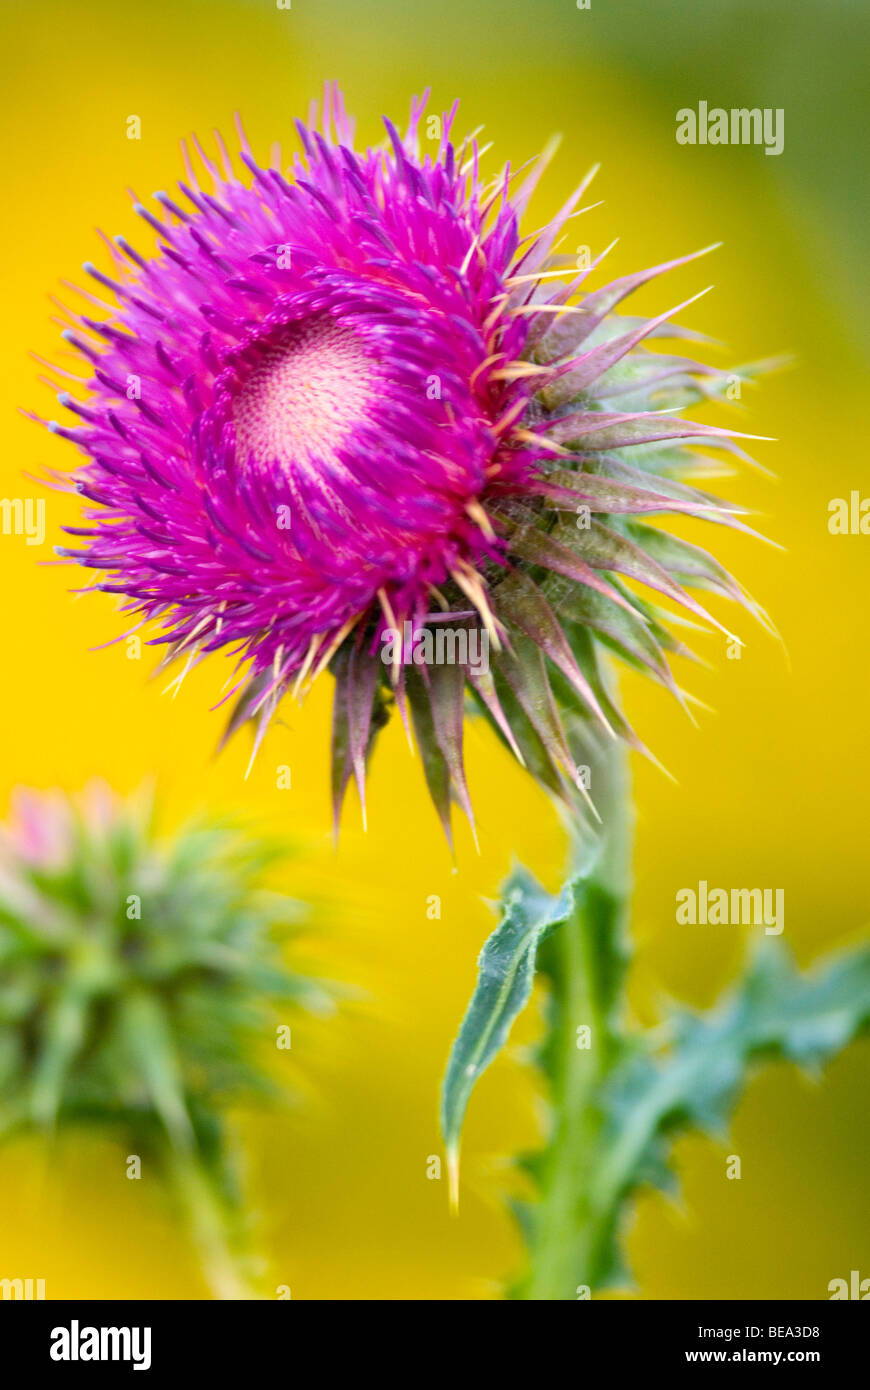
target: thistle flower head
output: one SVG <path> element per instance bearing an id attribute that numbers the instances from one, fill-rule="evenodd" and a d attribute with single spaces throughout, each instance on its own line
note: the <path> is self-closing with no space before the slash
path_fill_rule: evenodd
<path id="1" fill-rule="evenodd" d="M 220 140 L 217 166 L 197 145 L 204 175 L 188 165 L 178 201 L 158 193 L 159 214 L 136 206 L 159 239 L 149 259 L 120 239 L 110 245 L 116 274 L 85 268 L 118 301 L 103 319 L 84 313 L 66 336 L 90 364 L 87 400 L 62 399 L 81 419 L 74 429 L 51 425 L 89 456 L 75 481 L 88 506 L 82 549 L 63 552 L 101 573 L 96 587 L 123 595 L 127 610 L 158 623 L 168 656 L 194 662 L 227 646 L 240 662 L 232 727 L 258 719 L 256 747 L 281 697 L 331 666 L 336 677 L 333 786 L 337 811 L 352 775 L 363 793 L 366 757 L 392 703 L 414 724 L 431 792 L 446 823 L 452 797 L 470 811 L 462 758 L 463 706 L 468 691 L 516 754 L 556 793 L 576 795 L 576 755 L 558 712 L 567 707 L 597 735 L 635 737 L 613 704 L 598 664 L 601 643 L 675 690 L 664 653 L 681 649 L 656 614 L 624 581 L 638 581 L 704 619 L 710 617 L 683 585 L 698 584 L 752 605 L 712 557 L 647 525 L 654 513 L 690 514 L 733 527 L 742 523 L 683 476 L 711 466 L 696 445 L 740 453 L 730 433 L 665 413 L 713 394 L 725 377 L 688 356 L 647 351 L 651 338 L 692 338 L 662 316 L 646 320 L 617 315 L 622 300 L 679 260 L 585 291 L 598 262 L 557 253 L 589 178 L 547 226 L 524 236 L 519 223 L 547 157 L 487 179 L 475 140 L 452 141 L 455 108 L 422 136 L 423 101 L 415 101 L 404 136 L 388 122 L 384 146 L 357 152 L 340 95 L 329 86 L 319 125 L 299 126 L 302 148 L 286 169 L 277 150 L 269 168 L 256 163 L 242 134 L 241 180 Z M 419 641 L 449 627 L 454 657 L 441 663 L 414 655 Z M 465 637 L 487 640 L 490 662 L 468 660 Z"/>
<path id="2" fill-rule="evenodd" d="M 273 850 L 216 824 L 193 826 L 164 842 L 153 838 L 148 798 L 126 804 L 97 783 L 76 802 L 58 794 L 19 791 L 12 816 L 0 837 L 0 1134 L 22 1127 L 50 1128 L 66 1120 L 117 1127 L 146 1147 L 159 1136 L 178 1150 L 213 1150 L 219 1103 L 267 1085 L 255 1058 L 271 1016 L 267 1000 L 290 999 L 316 1007 L 324 996 L 315 984 L 282 969 L 271 927 L 295 919 L 295 904 L 265 894 L 258 885 Z"/>

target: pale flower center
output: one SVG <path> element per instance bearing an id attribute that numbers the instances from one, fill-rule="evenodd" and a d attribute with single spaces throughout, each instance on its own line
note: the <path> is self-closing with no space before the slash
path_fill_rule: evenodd
<path id="1" fill-rule="evenodd" d="M 304 323 L 288 325 L 263 348 L 261 358 L 243 384 L 234 404 L 234 420 L 239 458 L 257 463 L 308 464 L 333 453 L 372 412 L 378 370 L 353 330 L 324 315 Z"/>

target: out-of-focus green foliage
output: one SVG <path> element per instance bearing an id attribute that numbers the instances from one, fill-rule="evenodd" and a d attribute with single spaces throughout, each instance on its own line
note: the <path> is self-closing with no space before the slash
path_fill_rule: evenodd
<path id="1" fill-rule="evenodd" d="M 279 848 L 212 821 L 193 824 L 167 840 L 155 839 L 150 797 L 124 803 L 103 786 L 93 786 L 75 803 L 58 794 L 18 793 L 16 816 L 0 837 L 0 1137 L 29 1126 L 48 1131 L 71 1122 L 108 1129 L 145 1162 L 152 1158 L 176 1188 L 193 1227 L 206 1228 L 205 1244 L 215 1247 L 222 1206 L 238 1203 L 221 1117 L 225 1105 L 275 1090 L 262 1063 L 266 1044 L 275 1040 L 279 1005 L 328 1009 L 330 997 L 317 983 L 283 967 L 277 939 L 297 929 L 300 905 L 263 889 L 263 877 Z"/>

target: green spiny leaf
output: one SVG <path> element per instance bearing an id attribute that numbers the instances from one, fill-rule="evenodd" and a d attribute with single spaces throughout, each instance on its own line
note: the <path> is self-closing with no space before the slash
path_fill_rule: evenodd
<path id="1" fill-rule="evenodd" d="M 601 1096 L 607 1122 L 599 1161 L 593 1203 L 600 1212 L 614 1211 L 636 1187 L 653 1178 L 660 1187 L 663 1168 L 663 1140 L 687 1127 L 723 1135 L 752 1063 L 760 1059 L 785 1059 L 804 1066 L 819 1066 L 870 1025 L 870 947 L 845 951 L 823 961 L 807 975 L 797 971 L 786 947 L 766 940 L 743 976 L 712 1011 L 703 1015 L 676 1010 L 670 1018 L 671 1045 L 659 1054 L 640 1044 L 613 1072 Z"/>

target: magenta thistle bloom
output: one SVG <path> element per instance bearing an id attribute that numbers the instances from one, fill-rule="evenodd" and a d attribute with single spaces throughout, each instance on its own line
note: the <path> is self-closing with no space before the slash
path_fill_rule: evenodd
<path id="1" fill-rule="evenodd" d="M 91 364 L 88 400 L 60 399 L 81 418 L 75 429 L 50 425 L 89 456 L 74 484 L 88 502 L 82 549 L 61 552 L 102 573 L 96 587 L 126 596 L 126 610 L 160 622 L 168 659 L 230 648 L 241 662 L 232 727 L 257 718 L 257 744 L 282 695 L 331 666 L 335 674 L 334 788 L 337 810 L 353 773 L 362 793 L 366 756 L 392 702 L 413 720 L 431 791 L 445 821 L 452 795 L 470 809 L 462 763 L 463 702 L 468 689 L 518 756 L 553 790 L 574 795 L 576 757 L 559 712 L 637 742 L 613 704 L 598 664 L 599 640 L 675 690 L 663 653 L 680 649 L 651 606 L 623 583 L 635 579 L 708 618 L 682 584 L 697 584 L 749 602 L 712 557 L 646 524 L 654 512 L 686 513 L 740 526 L 714 499 L 682 482 L 683 474 L 711 467 L 692 444 L 740 452 L 727 432 L 660 412 L 710 395 L 723 376 L 687 357 L 648 352 L 644 340 L 693 336 L 667 325 L 668 314 L 646 321 L 613 313 L 625 297 L 679 260 L 585 293 L 590 267 L 554 252 L 588 178 L 549 226 L 523 239 L 518 225 L 545 160 L 538 161 L 518 186 L 510 169 L 487 181 L 474 140 L 450 143 L 455 109 L 441 119 L 440 141 L 420 140 L 423 101 L 415 102 L 404 138 L 386 121 L 387 145 L 357 153 L 339 92 L 328 88 L 321 128 L 299 126 L 303 149 L 289 170 L 257 165 L 240 130 L 249 183 L 241 182 L 220 139 L 218 167 L 197 146 L 207 177 L 200 181 L 189 159 L 179 202 L 159 193 L 160 215 L 136 206 L 159 240 L 150 259 L 117 238 L 114 277 L 85 267 L 118 301 L 106 320 L 82 315 L 66 337 Z M 420 663 L 408 649 L 438 627 L 489 640 L 490 664 L 461 659 Z M 403 634 L 384 662 L 386 634 Z"/>

